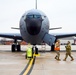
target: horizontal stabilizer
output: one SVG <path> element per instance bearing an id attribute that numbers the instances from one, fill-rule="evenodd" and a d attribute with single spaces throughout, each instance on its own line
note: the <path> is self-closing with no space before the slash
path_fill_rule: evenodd
<path id="1" fill-rule="evenodd" d="M 56 38 L 52 35 L 48 34 L 45 34 L 44 38 L 43 39 L 44 42 L 51 46 L 55 41 Z"/>
<path id="2" fill-rule="evenodd" d="M 59 27 L 55 28 L 51 28 L 48 30 L 51 30 L 62 29 L 62 27 Z"/>
<path id="3" fill-rule="evenodd" d="M 11 27 L 11 29 L 16 29 L 20 30 L 20 28 Z"/>

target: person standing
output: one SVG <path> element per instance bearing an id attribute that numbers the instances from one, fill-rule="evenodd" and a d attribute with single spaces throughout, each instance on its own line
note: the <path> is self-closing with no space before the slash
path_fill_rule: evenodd
<path id="1" fill-rule="evenodd" d="M 57 55 L 55 57 L 56 60 L 60 61 L 60 40 L 57 40 L 55 44 L 55 46 L 54 50 L 56 51 Z"/>
<path id="2" fill-rule="evenodd" d="M 64 59 L 63 60 L 63 61 L 67 61 L 66 60 L 69 55 L 71 57 L 71 61 L 75 60 L 74 59 L 71 55 L 71 46 L 70 41 L 68 41 L 66 47 L 65 45 L 66 51 L 66 55 Z"/>

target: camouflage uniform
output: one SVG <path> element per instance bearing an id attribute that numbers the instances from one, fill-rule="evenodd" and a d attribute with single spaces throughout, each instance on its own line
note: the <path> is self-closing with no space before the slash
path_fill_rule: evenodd
<path id="1" fill-rule="evenodd" d="M 59 56 L 60 58 L 60 41 L 58 39 L 57 42 L 55 44 L 55 50 L 57 54 L 55 57 L 55 59 L 60 61 Z"/>
<path id="2" fill-rule="evenodd" d="M 65 62 L 69 54 L 70 58 L 71 56 L 71 61 L 73 61 L 74 60 L 72 56 L 71 55 L 71 46 L 69 40 L 66 46 L 65 45 L 66 51 L 66 55 L 64 60 Z"/>

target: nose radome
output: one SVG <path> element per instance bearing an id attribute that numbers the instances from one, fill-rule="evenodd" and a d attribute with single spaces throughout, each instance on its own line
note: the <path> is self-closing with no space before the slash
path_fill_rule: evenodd
<path id="1" fill-rule="evenodd" d="M 26 21 L 26 24 L 27 30 L 30 35 L 36 35 L 40 32 L 42 23 L 42 21 L 38 19 L 26 19 L 25 23 Z"/>

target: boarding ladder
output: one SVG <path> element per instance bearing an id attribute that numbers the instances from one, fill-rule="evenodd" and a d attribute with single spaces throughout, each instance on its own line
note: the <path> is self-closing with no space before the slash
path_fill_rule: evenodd
<path id="1" fill-rule="evenodd" d="M 45 52 L 46 48 L 46 44 L 44 43 L 42 43 L 41 48 L 42 52 Z"/>

